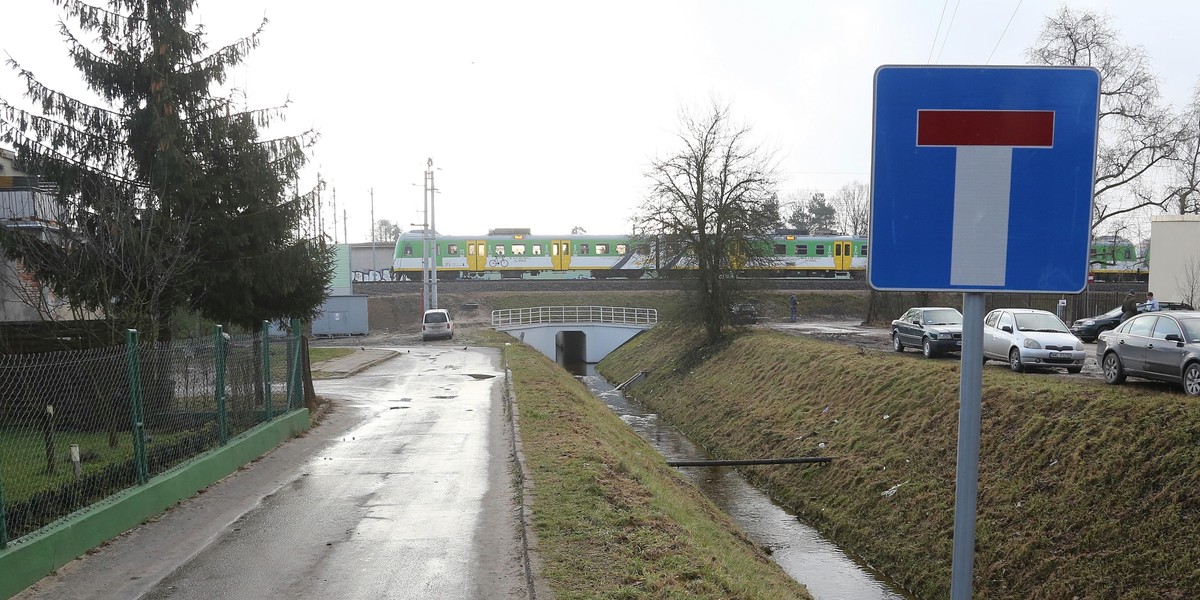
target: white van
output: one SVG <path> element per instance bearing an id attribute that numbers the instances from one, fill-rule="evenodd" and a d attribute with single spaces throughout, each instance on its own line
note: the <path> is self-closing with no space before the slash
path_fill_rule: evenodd
<path id="1" fill-rule="evenodd" d="M 435 338 L 442 338 L 453 339 L 453 323 L 447 310 L 443 309 L 432 309 L 424 312 L 422 319 L 421 333 L 422 341 L 426 341 Z"/>

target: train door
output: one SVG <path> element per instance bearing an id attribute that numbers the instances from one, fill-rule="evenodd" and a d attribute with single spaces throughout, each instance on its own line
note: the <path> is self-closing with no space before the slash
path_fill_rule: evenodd
<path id="1" fill-rule="evenodd" d="M 852 253 L 852 241 L 833 241 L 834 251 L 834 267 L 836 271 L 849 271 L 851 267 Z"/>
<path id="2" fill-rule="evenodd" d="M 487 269 L 487 261 L 486 242 L 483 240 L 466 240 L 468 271 L 473 272 L 481 272 Z"/>
<path id="3" fill-rule="evenodd" d="M 552 268 L 559 271 L 570 269 L 571 242 L 568 240 L 552 240 L 550 243 Z"/>

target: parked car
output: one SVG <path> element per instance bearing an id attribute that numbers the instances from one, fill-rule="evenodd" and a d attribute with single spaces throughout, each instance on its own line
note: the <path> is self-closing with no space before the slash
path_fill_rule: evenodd
<path id="1" fill-rule="evenodd" d="M 1078 373 L 1082 370 L 1086 356 L 1083 344 L 1055 314 L 1043 310 L 1012 308 L 1004 308 L 990 311 L 984 319 L 983 361 L 998 360 L 1007 362 L 1012 371 L 1021 372 L 1030 367 L 1063 367 L 1070 373 Z"/>
<path id="2" fill-rule="evenodd" d="M 1181 384 L 1188 396 L 1200 396 L 1200 311 L 1162 311 L 1135 315 L 1115 329 L 1101 333 L 1097 341 L 1096 357 L 1103 370 L 1105 381 L 1110 384 L 1120 384 L 1129 376 Z"/>
<path id="3" fill-rule="evenodd" d="M 447 310 L 443 309 L 432 309 L 424 312 L 422 319 L 421 334 L 423 342 L 435 338 L 442 338 L 453 339 L 453 322 Z"/>
<path id="4" fill-rule="evenodd" d="M 738 325 L 753 324 L 757 324 L 759 320 L 759 316 L 757 312 L 756 308 L 753 304 L 745 303 L 733 304 L 730 308 L 731 313 L 730 318 L 730 323 Z"/>
<path id="5" fill-rule="evenodd" d="M 1085 342 L 1094 342 L 1101 332 L 1116 328 L 1121 322 L 1122 310 L 1119 306 L 1103 314 L 1074 321 L 1071 327 L 1071 332 Z M 1160 310 L 1164 311 L 1181 310 L 1194 310 L 1191 305 L 1181 302 L 1160 302 Z M 1147 304 L 1143 303 L 1138 305 L 1138 313 L 1144 312 Z"/>
<path id="6" fill-rule="evenodd" d="M 956 352 L 961 350 L 963 317 L 957 309 L 948 307 L 917 307 L 908 309 L 900 318 L 892 321 L 891 334 L 893 349 L 897 352 L 903 351 L 905 347 L 920 347 L 925 357 L 930 358 L 948 352 Z"/>

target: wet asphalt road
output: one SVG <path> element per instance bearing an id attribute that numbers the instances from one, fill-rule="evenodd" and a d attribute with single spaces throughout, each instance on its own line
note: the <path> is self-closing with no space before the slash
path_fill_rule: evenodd
<path id="1" fill-rule="evenodd" d="M 316 381 L 318 394 L 336 400 L 338 408 L 325 424 L 185 503 L 91 557 L 75 563 L 19 598 L 274 599 L 525 598 L 525 584 L 511 470 L 511 441 L 504 426 L 503 377 L 497 350 L 425 345 L 401 350 L 398 356 L 348 379 Z"/>

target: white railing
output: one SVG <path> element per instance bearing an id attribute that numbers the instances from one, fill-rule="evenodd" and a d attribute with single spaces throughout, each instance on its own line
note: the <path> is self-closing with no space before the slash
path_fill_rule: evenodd
<path id="1" fill-rule="evenodd" d="M 550 306 L 525 308 L 492 310 L 492 327 L 505 327 L 523 325 L 566 323 L 592 323 L 630 325 L 653 325 L 657 323 L 657 310 L 644 308 L 591 306 Z"/>

